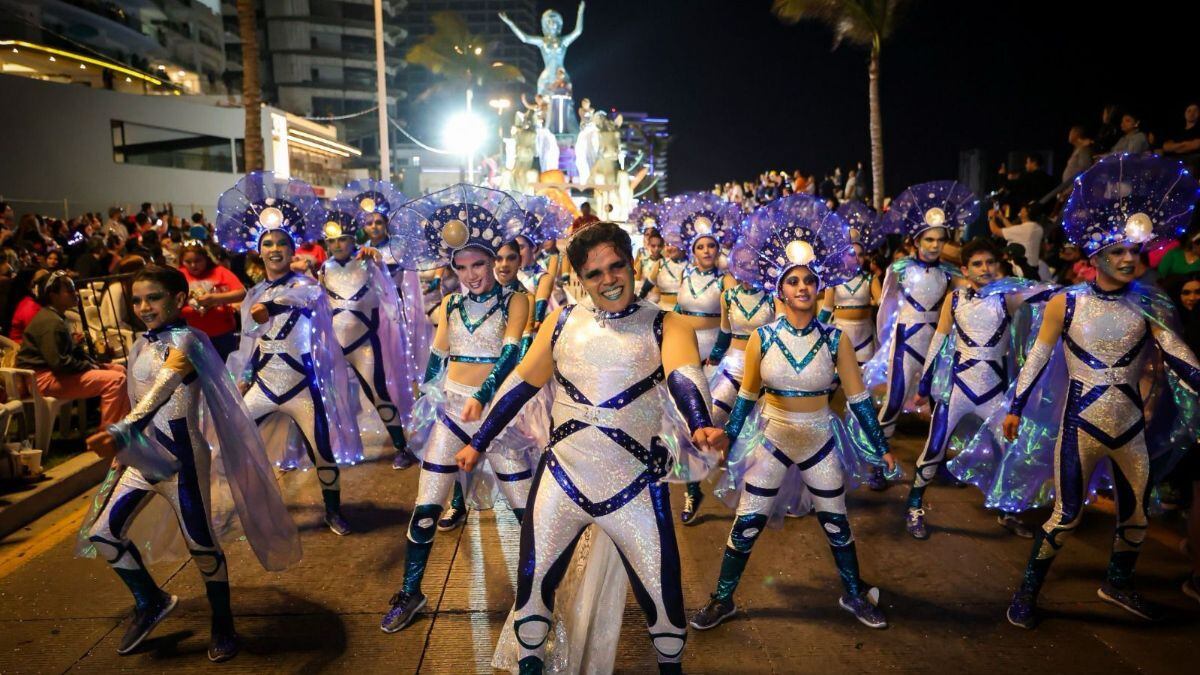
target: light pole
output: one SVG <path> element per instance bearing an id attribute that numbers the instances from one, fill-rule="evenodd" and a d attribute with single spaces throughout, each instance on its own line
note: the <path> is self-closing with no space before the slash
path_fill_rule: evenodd
<path id="1" fill-rule="evenodd" d="M 388 117 L 386 90 L 386 76 L 384 50 L 382 0 L 374 0 L 375 42 L 377 77 L 377 90 L 380 166 L 380 179 L 384 181 L 390 181 L 391 177 Z"/>

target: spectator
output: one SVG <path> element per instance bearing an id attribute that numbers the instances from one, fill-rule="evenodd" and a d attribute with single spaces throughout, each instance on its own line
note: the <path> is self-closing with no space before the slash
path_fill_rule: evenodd
<path id="1" fill-rule="evenodd" d="M 1024 170 L 1017 178 L 1012 188 L 1012 204 L 1021 205 L 1036 201 L 1053 194 L 1056 189 L 1057 183 L 1043 168 L 1041 157 L 1035 154 L 1027 154 L 1024 161 Z"/>
<path id="2" fill-rule="evenodd" d="M 1036 206 L 1028 204 L 1019 207 L 1018 216 L 1019 223 L 1014 224 L 1000 211 L 991 208 L 988 213 L 988 225 L 993 236 L 1001 237 L 1010 243 L 1018 244 L 1022 246 L 1030 264 L 1036 268 L 1040 262 L 1040 255 L 1044 230 L 1035 217 Z"/>
<path id="3" fill-rule="evenodd" d="M 1200 103 L 1193 102 L 1187 105 L 1184 112 L 1184 125 L 1182 129 L 1172 134 L 1168 140 L 1164 142 L 1161 152 L 1167 156 L 1178 158 L 1194 170 L 1200 169 Z"/>
<path id="4" fill-rule="evenodd" d="M 16 244 L 27 246 L 38 255 L 42 255 L 49 249 L 47 239 L 42 233 L 43 227 L 37 215 L 26 213 L 21 218 L 14 239 Z"/>
<path id="5" fill-rule="evenodd" d="M 1061 182 L 1054 192 L 1043 197 L 1039 203 L 1045 204 L 1054 199 L 1065 201 L 1072 191 L 1074 179 L 1094 163 L 1093 147 L 1094 143 L 1081 125 L 1075 125 L 1069 130 L 1068 141 L 1073 149 L 1064 167 Z"/>
<path id="6" fill-rule="evenodd" d="M 83 335 L 72 335 L 65 316 L 65 311 L 78 306 L 78 296 L 73 283 L 65 272 L 56 272 L 47 276 L 38 287 L 38 300 L 43 306 L 27 327 L 17 358 L 17 367 L 34 370 L 35 384 L 43 395 L 63 399 L 75 399 L 99 396 L 101 424 L 105 426 L 118 422 L 129 410 L 125 371 L 121 365 L 98 365 L 82 347 Z"/>
<path id="7" fill-rule="evenodd" d="M 1009 242 L 1002 251 L 1002 262 L 1006 263 L 1009 269 L 1005 271 L 1012 275 L 1035 281 L 1040 281 L 1041 277 L 1037 268 L 1028 261 L 1026 249 L 1022 244 Z"/>
<path id="8" fill-rule="evenodd" d="M 1120 128 L 1123 134 L 1111 148 L 1109 154 L 1131 153 L 1135 154 L 1150 151 L 1150 144 L 1145 134 L 1141 130 L 1141 119 L 1132 113 L 1126 113 L 1121 117 Z"/>
<path id="9" fill-rule="evenodd" d="M 63 262 L 62 255 L 56 250 L 50 250 L 45 256 L 43 265 L 45 269 L 52 272 L 61 270 L 63 267 Z"/>
<path id="10" fill-rule="evenodd" d="M 103 237 L 93 236 L 87 239 L 84 253 L 76 259 L 73 269 L 77 276 L 83 280 L 106 275 L 109 269 L 105 260 L 107 253 L 105 249 Z"/>
<path id="11" fill-rule="evenodd" d="M 0 201 L 0 226 L 9 229 L 13 228 L 13 222 L 15 215 L 11 205 L 5 201 Z"/>
<path id="12" fill-rule="evenodd" d="M 34 297 L 34 289 L 43 280 L 50 275 L 48 271 L 40 269 L 21 270 L 14 279 L 9 289 L 9 298 L 7 306 L 14 308 L 12 313 L 0 328 L 0 332 L 14 341 L 20 343 L 23 339 L 24 331 L 42 307 Z"/>
<path id="13" fill-rule="evenodd" d="M 1159 283 L 1159 277 L 1154 267 L 1150 265 L 1149 255 L 1147 251 L 1142 251 L 1135 263 L 1135 280 L 1145 286 L 1157 286 Z"/>
<path id="14" fill-rule="evenodd" d="M 1122 118 L 1118 106 L 1109 103 L 1102 108 L 1101 123 L 1096 135 L 1094 151 L 1098 154 L 1104 153 L 1110 150 L 1120 138 L 1122 134 L 1118 124 Z"/>
<path id="15" fill-rule="evenodd" d="M 105 223 L 101 232 L 104 236 L 116 236 L 119 241 L 119 245 L 123 245 L 125 241 L 129 236 L 129 232 L 128 228 L 123 221 L 123 210 L 118 207 L 114 207 L 109 209 L 108 219 Z"/>
<path id="16" fill-rule="evenodd" d="M 1196 272 L 1200 272 L 1200 230 L 1194 229 L 1185 234 L 1181 241 L 1180 246 L 1171 250 L 1164 254 L 1157 267 L 1159 277 L 1164 278 Z"/>
<path id="17" fill-rule="evenodd" d="M 208 335 L 217 351 L 223 359 L 238 348 L 236 317 L 233 305 L 245 297 L 245 288 L 241 282 L 230 270 L 214 263 L 203 243 L 197 242 L 183 246 L 181 270 L 188 281 L 189 289 L 188 303 L 181 313 L 188 324 Z"/>
<path id="18" fill-rule="evenodd" d="M 591 208 L 590 203 L 584 202 L 580 207 L 580 211 L 581 215 L 574 220 L 569 230 L 573 234 L 583 227 L 591 223 L 599 222 L 599 218 L 591 212 Z"/>

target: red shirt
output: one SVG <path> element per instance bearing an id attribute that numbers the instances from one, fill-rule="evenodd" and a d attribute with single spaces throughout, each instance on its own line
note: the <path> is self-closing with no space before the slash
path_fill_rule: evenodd
<path id="1" fill-rule="evenodd" d="M 296 249 L 296 257 L 309 257 L 314 259 L 315 263 L 314 268 L 318 268 L 326 262 L 328 256 L 324 248 L 319 244 L 311 241 L 310 243 L 302 245 Z"/>
<path id="2" fill-rule="evenodd" d="M 223 305 L 207 309 L 203 314 L 189 305 L 183 308 L 182 316 L 189 325 L 212 337 L 228 334 L 236 329 L 236 320 L 233 305 Z M 191 297 L 211 292 L 223 293 L 244 288 L 240 280 L 229 270 L 223 266 L 213 265 L 204 277 L 194 277 L 183 267 L 179 268 L 188 280 Z"/>
<path id="3" fill-rule="evenodd" d="M 26 296 L 21 299 L 16 308 L 13 315 L 9 338 L 18 343 L 22 342 L 24 330 L 42 307 L 31 296 Z"/>

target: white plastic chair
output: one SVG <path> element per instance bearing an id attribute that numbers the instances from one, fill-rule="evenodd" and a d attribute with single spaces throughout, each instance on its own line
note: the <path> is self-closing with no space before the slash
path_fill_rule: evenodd
<path id="1" fill-rule="evenodd" d="M 48 450 L 56 422 L 62 420 L 65 432 L 70 419 L 70 414 L 65 419 L 60 417 L 64 410 L 70 413 L 74 407 L 77 411 L 81 407 L 85 399 L 59 399 L 52 397 L 43 396 L 37 388 L 33 370 L 14 368 L 0 368 L 0 381 L 10 400 L 22 403 L 22 415 L 25 416 L 28 409 L 32 409 L 34 422 L 34 448 Z M 77 402 L 79 406 L 70 406 Z M 82 412 L 79 419 L 84 419 Z"/>

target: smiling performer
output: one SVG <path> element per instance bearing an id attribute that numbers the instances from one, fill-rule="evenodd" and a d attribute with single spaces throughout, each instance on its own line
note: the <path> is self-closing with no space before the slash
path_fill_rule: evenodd
<path id="1" fill-rule="evenodd" d="M 886 227 L 905 234 L 915 248 L 914 256 L 897 261 L 889 267 L 883 283 L 877 325 L 880 348 L 863 369 L 865 381 L 870 388 L 886 384 L 886 393 L 879 420 L 888 438 L 893 435 L 899 415 L 915 395 L 927 352 L 940 316 L 941 305 L 953 280 L 960 272 L 949 264 L 939 262 L 942 251 L 952 232 L 978 217 L 979 201 L 967 188 L 954 181 L 937 181 L 915 185 L 901 193 L 885 216 L 891 222 Z M 877 471 L 870 484 L 872 490 L 886 489 L 888 483 Z"/>
<path id="2" fill-rule="evenodd" d="M 754 331 L 746 347 L 745 374 L 739 395 L 725 430 L 737 442 L 729 462 L 728 478 L 737 485 L 737 515 L 728 539 L 715 592 L 706 606 L 694 615 L 689 623 L 698 630 L 712 629 L 737 610 L 732 598 L 756 540 L 770 520 L 778 521 L 800 482 L 811 493 L 817 518 L 827 538 L 845 591 L 838 604 L 867 626 L 883 629 L 888 623 L 876 605 L 877 594 L 860 579 L 855 545 L 845 507 L 845 463 L 857 474 L 867 474 L 865 464 L 893 469 L 895 464 L 863 383 L 851 342 L 840 330 L 815 320 L 818 293 L 822 286 L 837 284 L 854 275 L 856 266 L 844 222 L 818 199 L 806 194 L 777 199 L 746 229 L 730 254 L 731 266 L 758 289 L 777 293 L 784 316 Z M 841 381 L 849 410 L 860 427 L 849 431 L 829 407 L 829 397 Z"/>
<path id="3" fill-rule="evenodd" d="M 396 632 L 410 624 L 427 599 L 419 588 L 436 530 L 453 530 L 464 522 L 466 514 L 463 486 L 468 472 L 460 472 L 454 456 L 471 437 L 499 387 L 518 362 L 521 337 L 527 326 L 529 303 L 526 294 L 507 291 L 495 280 L 494 263 L 502 243 L 513 240 L 525 220 L 525 213 L 511 196 L 496 190 L 460 184 L 403 205 L 394 217 L 404 227 L 423 232 L 425 260 L 452 265 L 464 292 L 448 295 L 439 311 L 444 315 L 435 337 L 413 424 L 432 429 L 422 447 L 413 447 L 422 461 L 417 497 L 408 530 L 404 580 L 380 626 L 384 632 Z M 505 497 L 519 521 L 523 519 L 532 473 L 523 448 L 498 447 L 488 460 Z M 454 490 L 450 506 L 441 519 L 443 504 Z"/>
<path id="4" fill-rule="evenodd" d="M 541 324 L 550 308 L 559 267 L 556 257 L 547 260 L 548 267 L 544 267 L 538 259 L 538 252 L 547 241 L 555 241 L 563 237 L 573 221 L 573 215 L 559 204 L 543 196 L 522 196 L 518 201 L 526 214 L 526 221 L 515 240 L 520 250 L 521 265 L 518 274 L 518 280 L 533 300 L 532 326 L 536 330 Z"/>
<path id="5" fill-rule="evenodd" d="M 660 437 L 666 395 L 684 419 L 693 443 L 703 451 L 723 451 L 728 441 L 709 419 L 708 387 L 702 373 L 693 331 L 680 316 L 635 299 L 631 241 L 616 223 L 597 223 L 574 235 L 567 253 L 596 309 L 571 306 L 551 313 L 524 360 L 498 394 L 496 406 L 457 459 L 468 470 L 493 446 L 493 440 L 553 376 L 555 380 L 552 441 L 540 464 L 522 530 L 514 623 L 521 673 L 542 673 L 543 649 L 551 628 L 555 593 L 579 536 L 588 525 L 596 524 L 616 545 L 646 619 L 662 672 L 679 672 L 686 633 L 679 559 L 666 484 L 661 482 L 674 460 Z"/>
<path id="6" fill-rule="evenodd" d="M 961 250 L 962 272 L 969 286 L 949 292 L 949 301 L 943 303 L 939 321 L 925 358 L 925 370 L 918 387 L 918 403 L 934 398 L 931 426 L 925 447 L 916 461 L 916 475 L 908 496 L 905 525 L 910 535 L 921 541 L 928 538 L 923 505 L 924 491 L 946 459 L 946 451 L 956 427 L 966 416 L 973 416 L 985 424 L 1008 406 L 1005 393 L 1015 374 L 1013 344 L 1014 320 L 1023 303 L 1044 303 L 1056 287 L 1050 284 L 1033 283 L 1017 278 L 1001 280 L 997 253 L 988 238 L 977 238 L 968 242 Z M 1015 515 L 1002 508 L 998 523 L 1021 538 L 1032 538 L 1032 533 Z M 1017 347 L 1024 343 L 1024 335 L 1017 335 Z"/>
<path id="7" fill-rule="evenodd" d="M 324 289 L 313 278 L 295 273 L 290 267 L 297 244 L 320 239 L 326 214 L 309 184 L 293 179 L 282 179 L 269 172 L 255 172 L 245 176 L 219 199 L 216 230 L 221 244 L 232 251 L 256 250 L 263 259 L 266 279 L 248 291 L 242 306 L 242 337 L 240 349 L 228 359 L 230 370 L 239 380 L 247 408 L 260 427 L 267 450 L 283 456 L 283 466 L 295 466 L 299 447 L 315 467 L 325 507 L 325 524 L 339 536 L 351 531 L 341 512 L 339 463 L 352 463 L 363 460 L 362 443 L 356 428 L 357 398 L 351 395 L 347 364 L 334 334 L 330 308 Z"/>
<path id="8" fill-rule="evenodd" d="M 721 246 L 730 244 L 743 216 L 740 206 L 726 201 L 710 193 L 691 193 L 677 198 L 670 211 L 662 232 L 664 238 L 673 248 L 688 252 L 689 262 L 683 273 L 678 287 L 677 302 L 674 309 L 695 332 L 702 364 L 713 367 L 720 362 L 731 341 L 731 333 L 721 331 L 722 315 L 722 296 L 725 290 L 735 285 L 733 279 L 718 269 Z M 685 525 L 692 524 L 704 497 L 699 482 L 688 482 L 680 520 Z"/>
<path id="9" fill-rule="evenodd" d="M 318 277 L 329 296 L 334 332 L 356 382 L 359 402 L 358 431 L 363 441 L 365 455 L 393 454 L 409 456 L 408 466 L 416 461 L 407 450 L 402 420 L 411 414 L 411 386 L 407 386 L 410 358 L 403 332 L 403 313 L 394 281 L 378 258 L 382 255 L 375 249 L 359 249 L 356 242 L 358 227 L 355 215 L 336 211 L 327 211 L 323 231 L 330 257 L 320 269 Z M 403 416 L 397 404 L 403 400 L 407 408 Z"/>
<path id="10" fill-rule="evenodd" d="M 885 224 L 874 211 L 861 202 L 851 201 L 838 206 L 837 213 L 847 225 L 859 269 L 858 273 L 852 278 L 827 290 L 818 319 L 824 322 L 832 321 L 852 342 L 860 367 L 872 358 L 875 352 L 875 328 L 871 316 L 872 308 L 879 304 L 882 284 L 869 272 L 867 255 L 882 245 L 888 233 Z"/>
<path id="11" fill-rule="evenodd" d="M 176 606 L 177 598 L 163 591 L 152 578 L 134 541 L 157 540 L 142 549 L 159 559 L 189 554 L 201 574 L 212 612 L 208 658 L 216 663 L 234 658 L 239 649 L 230 601 L 228 571 L 219 535 L 229 533 L 230 516 L 236 515 L 255 554 L 266 570 L 280 571 L 301 558 L 299 538 L 281 497 L 259 435 L 217 352 L 205 334 L 186 325 L 180 318 L 188 296 L 188 283 L 182 272 L 152 265 L 134 275 L 129 305 L 149 330 L 136 341 L 131 353 L 129 391 L 134 407 L 125 418 L 88 438 L 88 448 L 104 456 L 117 456 L 81 532 L 78 553 L 89 556 L 102 555 L 135 596 L 135 617 L 118 645 L 118 654 L 130 654 Z M 179 528 L 160 527 L 172 517 L 164 512 L 169 504 Z M 231 491 L 234 513 L 228 512 Z M 211 447 L 206 437 L 220 443 Z M 174 541 L 158 540 L 160 534 Z"/>
<path id="12" fill-rule="evenodd" d="M 1096 281 L 1070 287 L 1049 301 L 1036 342 L 1019 374 L 1015 398 L 1003 426 L 1008 439 L 1033 435 L 1055 440 L 1055 510 L 1035 538 L 1030 560 L 1006 614 L 1010 623 L 1029 629 L 1038 623 L 1036 600 L 1049 568 L 1066 537 L 1079 525 L 1090 478 L 1100 465 L 1110 463 L 1118 524 L 1105 580 L 1097 592 L 1100 598 L 1146 620 L 1161 618 L 1161 610 L 1134 590 L 1133 575 L 1140 546 L 1147 532 L 1147 489 L 1196 444 L 1200 363 L 1178 334 L 1172 302 L 1159 290 L 1134 281 L 1139 253 L 1153 237 L 1174 238 L 1182 234 L 1197 201 L 1197 184 L 1181 163 L 1150 155 L 1108 155 L 1077 178 L 1063 215 L 1066 240 L 1080 247 L 1096 268 Z M 1139 382 L 1151 367 L 1156 373 L 1156 407 L 1148 426 Z"/>

